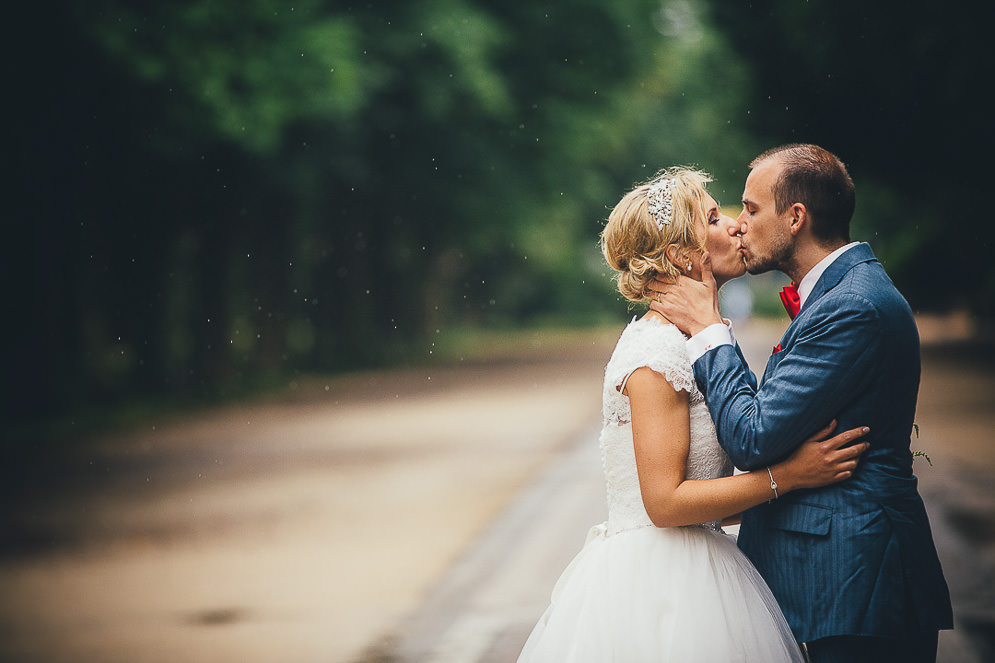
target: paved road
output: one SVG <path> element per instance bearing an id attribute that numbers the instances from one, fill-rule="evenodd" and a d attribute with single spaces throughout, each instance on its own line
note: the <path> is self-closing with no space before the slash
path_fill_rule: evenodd
<path id="1" fill-rule="evenodd" d="M 587 527 L 604 519 L 603 486 L 594 430 L 579 435 L 573 446 L 535 478 L 450 570 L 412 617 L 398 625 L 392 639 L 369 650 L 364 661 L 389 663 L 496 663 L 515 660 L 533 624 L 546 607 L 553 582 L 581 545 Z M 957 630 L 942 633 L 937 659 L 942 663 L 978 663 L 995 659 L 993 644 L 995 617 L 995 499 L 991 486 L 995 471 L 995 453 L 989 432 L 995 421 L 995 377 L 988 366 L 962 344 L 931 344 L 925 353 L 922 396 L 917 415 L 921 436 L 914 446 L 930 457 L 917 460 L 922 492 L 928 504 L 938 546 L 954 598 Z M 780 329 L 756 325 L 740 329 L 740 340 L 752 365 L 761 367 Z M 921 323 L 927 339 L 951 332 Z"/>
<path id="2" fill-rule="evenodd" d="M 539 333 L 510 360 L 499 357 L 483 365 L 365 374 L 328 383 L 302 381 L 284 402 L 257 403 L 171 420 L 159 420 L 114 437 L 74 442 L 58 453 L 32 455 L 29 447 L 0 461 L 0 661 L 121 663 L 139 661 L 350 662 L 412 612 L 449 566 L 539 469 L 549 465 L 589 424 L 599 405 L 603 349 L 613 334 L 546 337 Z"/>
<path id="3" fill-rule="evenodd" d="M 602 369 L 615 338 L 613 333 L 551 339 L 539 335 L 514 358 L 475 366 L 370 374 L 328 382 L 302 381 L 285 401 L 230 408 L 172 421 L 159 420 L 119 436 L 79 442 L 74 453 L 3 458 L 4 501 L 0 513 L 0 661 L 89 662 L 173 661 L 474 662 L 511 661 L 545 604 L 557 575 L 581 546 L 588 528 L 606 517 L 596 438 Z M 995 512 L 990 485 L 995 469 L 990 432 L 995 424 L 993 367 L 944 348 L 927 354 L 920 411 L 921 445 L 935 464 L 918 468 L 955 598 L 959 630 L 942 640 L 943 661 L 959 663 L 987 660 L 991 651 L 995 582 Z M 739 335 L 753 355 L 763 358 L 778 330 L 745 326 Z"/>

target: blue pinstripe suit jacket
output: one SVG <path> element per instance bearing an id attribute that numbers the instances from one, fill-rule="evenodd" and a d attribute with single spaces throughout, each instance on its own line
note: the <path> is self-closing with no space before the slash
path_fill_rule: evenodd
<path id="1" fill-rule="evenodd" d="M 953 627 L 949 595 L 913 470 L 910 443 L 920 376 L 919 338 L 910 308 L 865 243 L 847 250 L 823 273 L 802 309 L 782 337 L 780 351 L 771 356 L 759 386 L 737 348 L 728 345 L 712 349 L 694 363 L 694 372 L 715 423 L 721 445 L 740 469 L 759 469 L 785 458 L 799 443 L 835 417 L 840 431 L 867 424 L 870 446 L 851 480 L 819 489 L 796 491 L 744 513 L 738 543 L 768 582 L 799 642 L 837 635 L 898 636 Z"/>

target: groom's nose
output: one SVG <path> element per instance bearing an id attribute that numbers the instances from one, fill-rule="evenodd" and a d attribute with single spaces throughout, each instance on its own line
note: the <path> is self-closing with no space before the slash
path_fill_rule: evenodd
<path id="1" fill-rule="evenodd" d="M 747 216 L 745 206 L 743 210 L 739 215 L 736 220 L 737 225 L 739 234 L 743 234 L 748 231 L 747 224 L 744 218 Z"/>

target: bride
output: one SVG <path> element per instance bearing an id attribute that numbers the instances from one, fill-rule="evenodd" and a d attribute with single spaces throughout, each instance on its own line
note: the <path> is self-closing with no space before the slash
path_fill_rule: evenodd
<path id="1" fill-rule="evenodd" d="M 651 310 L 625 327 L 605 371 L 601 447 L 607 488 L 609 520 L 592 529 L 584 546 L 556 583 L 550 604 L 525 644 L 518 663 L 673 661 L 677 662 L 804 661 L 800 650 L 767 585 L 719 524 L 742 511 L 792 490 L 818 487 L 849 478 L 867 444 L 853 444 L 867 429 L 854 429 L 828 439 L 834 424 L 812 437 L 785 460 L 760 471 L 732 476 L 733 466 L 721 448 L 687 356 L 684 335 L 663 316 Z M 707 250 L 718 285 L 745 273 L 735 221 L 722 214 L 704 186 L 711 180 L 704 172 L 673 167 L 629 192 L 613 209 L 600 240 L 608 264 L 616 271 L 619 292 L 633 302 L 649 302 L 649 282 L 657 275 L 673 281 L 681 272 L 700 280 L 702 255 Z"/>

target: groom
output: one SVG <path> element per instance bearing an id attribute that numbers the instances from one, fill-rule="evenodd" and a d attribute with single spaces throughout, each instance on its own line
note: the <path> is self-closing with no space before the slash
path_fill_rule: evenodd
<path id="1" fill-rule="evenodd" d="M 719 316 L 713 278 L 707 268 L 703 284 L 684 278 L 675 286 L 658 285 L 659 301 L 652 306 L 689 334 L 688 348 L 697 381 L 705 397 L 723 447 L 740 469 L 761 470 L 788 455 L 803 440 L 834 417 L 840 430 L 867 424 L 870 445 L 852 479 L 819 489 L 795 491 L 744 513 L 738 543 L 768 582 L 798 640 L 805 644 L 811 662 L 935 661 L 938 630 L 952 628 L 950 600 L 913 470 L 910 442 L 920 375 L 919 339 L 911 310 L 867 245 L 849 241 L 849 223 L 855 207 L 854 186 L 841 160 L 819 146 L 795 144 L 772 149 L 754 159 L 745 187 L 739 220 L 745 264 L 751 275 L 779 269 L 799 285 L 781 296 L 797 313 L 771 357 L 759 385 L 735 348 L 730 331 Z"/>

